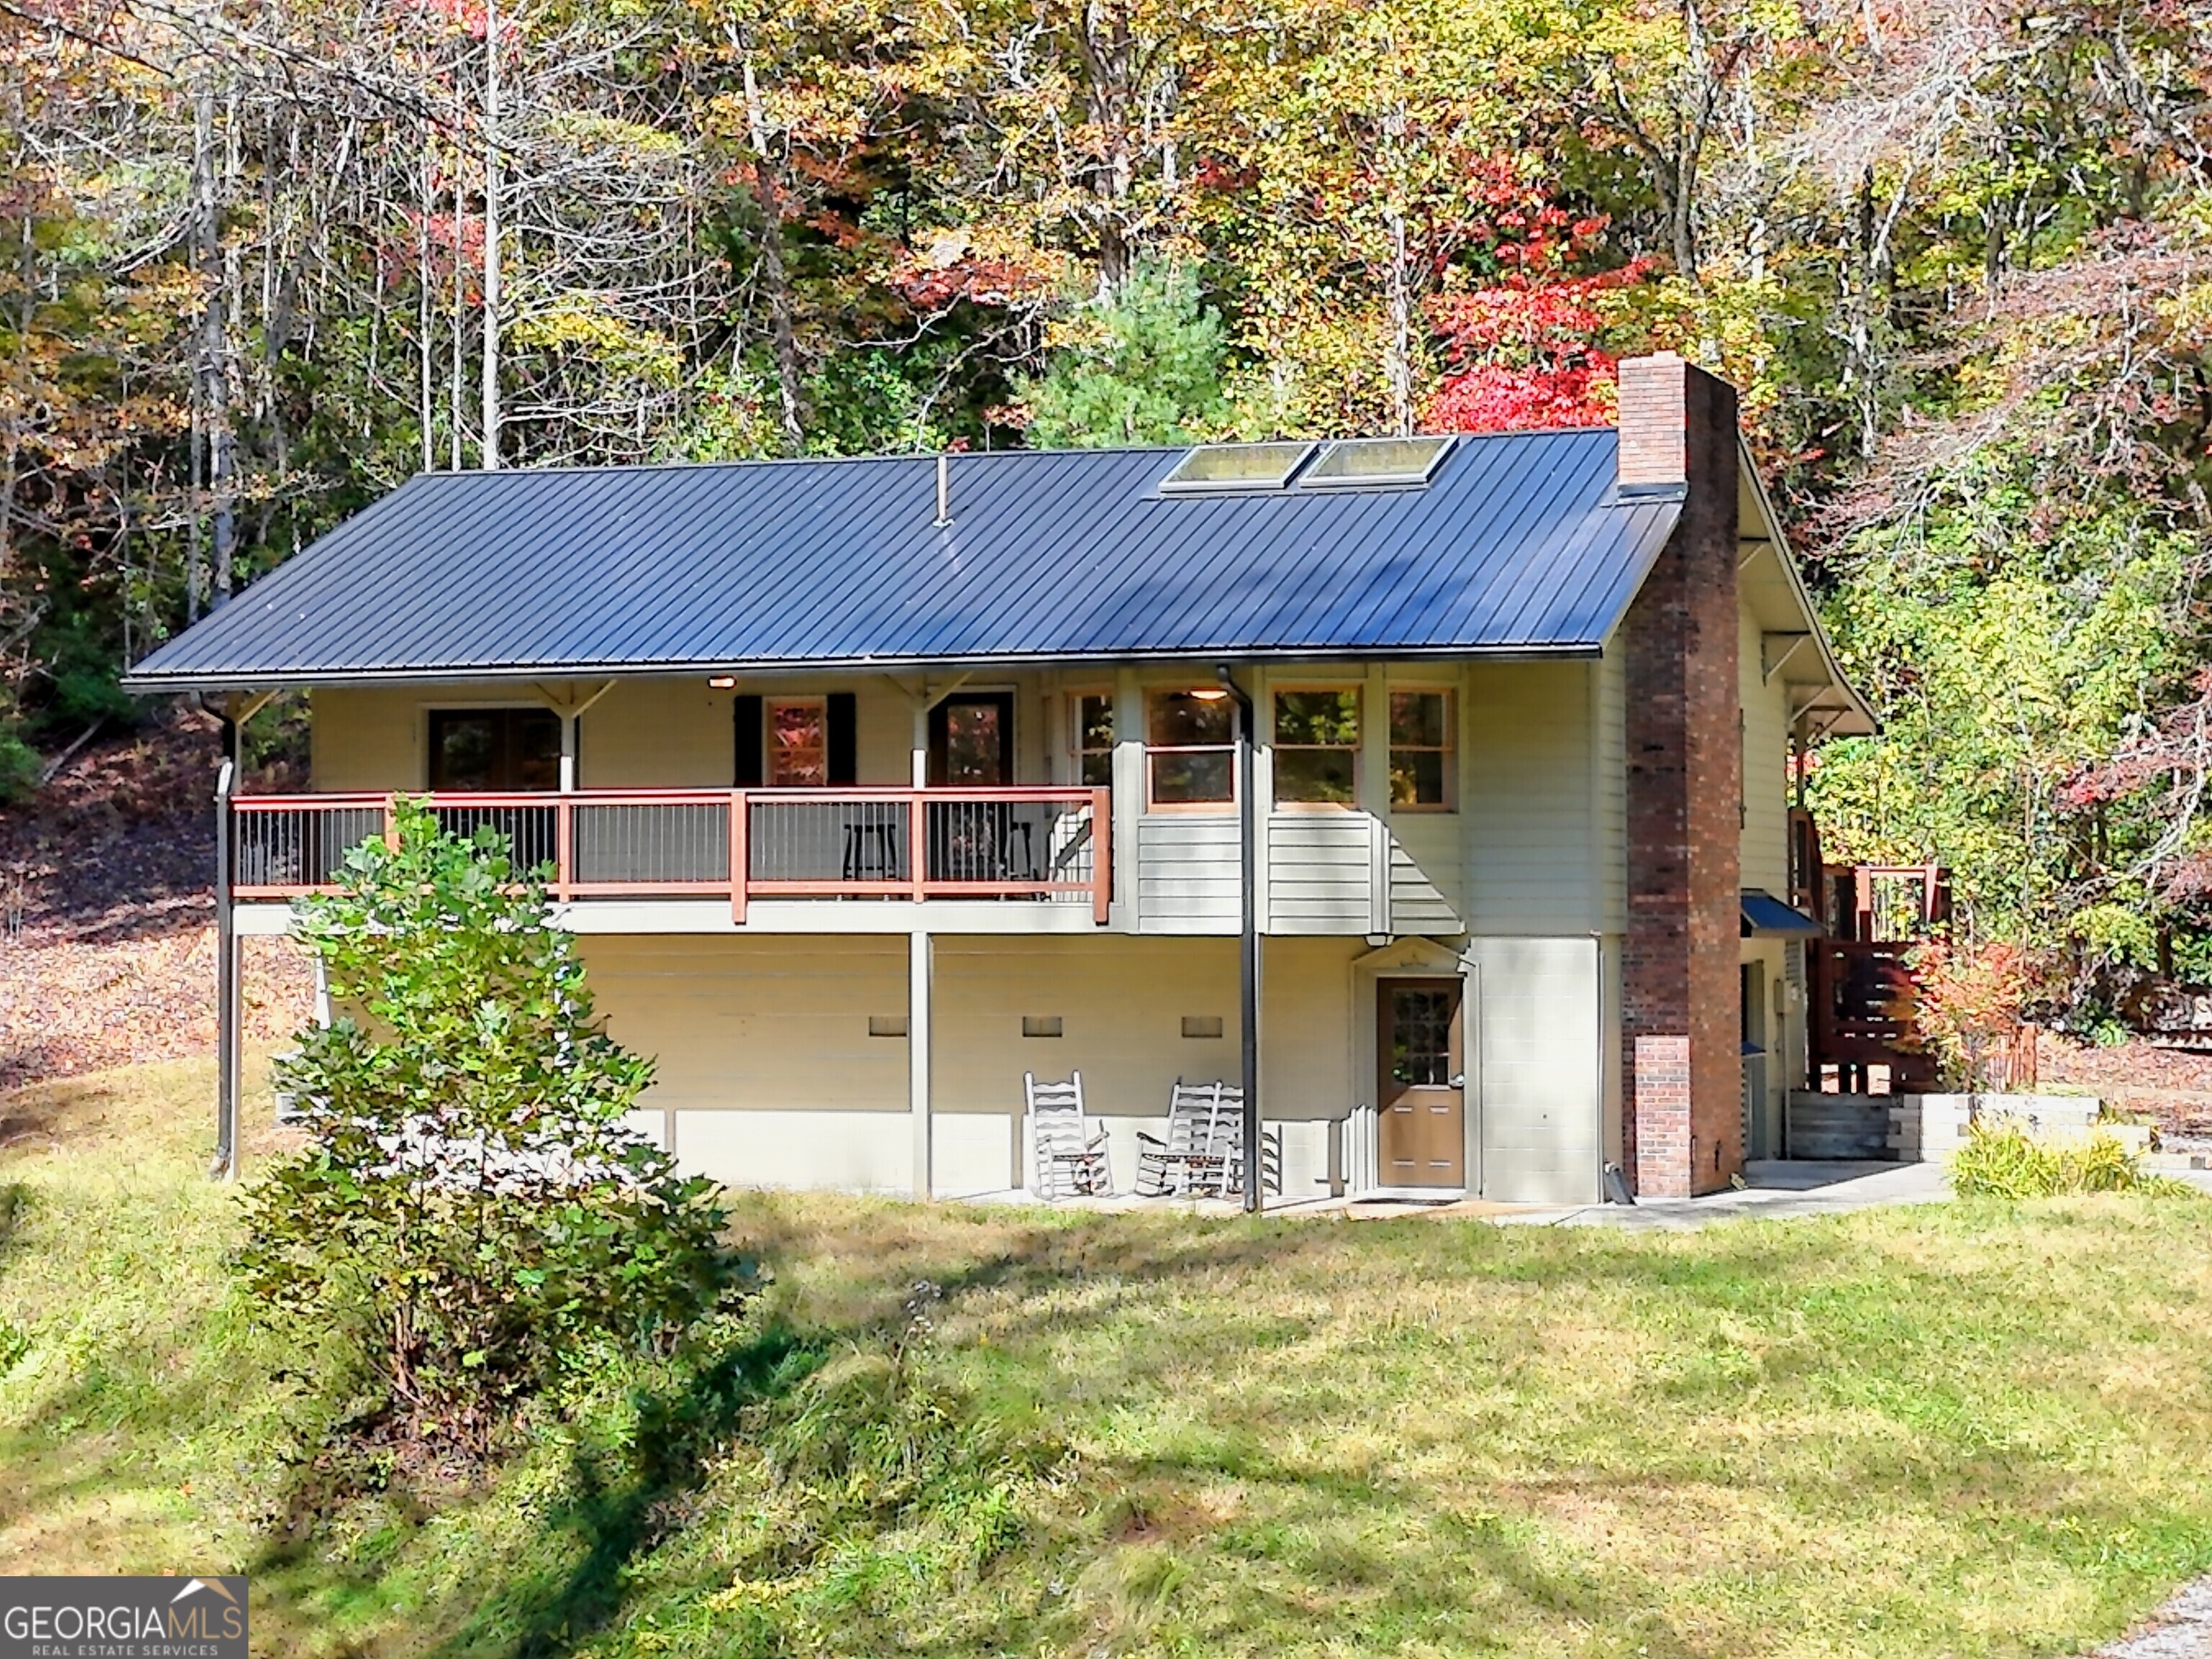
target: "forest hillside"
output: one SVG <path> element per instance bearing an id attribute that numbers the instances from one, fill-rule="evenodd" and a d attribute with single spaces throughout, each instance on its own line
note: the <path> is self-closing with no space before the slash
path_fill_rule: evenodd
<path id="1" fill-rule="evenodd" d="M 1885 720 L 1882 735 L 1828 745 L 1811 785 L 1832 858 L 1948 862 L 1971 927 L 2028 945 L 2054 966 L 2054 1006 L 2080 1030 L 2110 1029 L 2145 975 L 2212 980 L 2212 863 L 2199 817 L 2212 699 L 2200 589 L 2212 477 L 2212 15 L 2163 0 L 529 0 L 8 1 L 0 10 L 0 784 L 17 797 L 84 731 L 143 720 L 115 688 L 129 663 L 379 493 L 421 469 L 1604 422 L 1620 355 L 1670 346 L 1730 378 L 1848 665 Z"/>

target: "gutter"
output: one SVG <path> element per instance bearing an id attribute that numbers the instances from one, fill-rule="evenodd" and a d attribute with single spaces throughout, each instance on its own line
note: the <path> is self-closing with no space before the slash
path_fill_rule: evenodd
<path id="1" fill-rule="evenodd" d="M 982 657 L 859 657 L 754 662 L 726 659 L 671 662 L 540 662 L 298 671 L 274 665 L 262 669 L 127 675 L 120 688 L 135 696 L 317 687 L 335 689 L 593 678 L 639 678 L 737 674 L 752 676 L 906 672 L 962 669 L 973 672 L 1000 669 L 1200 663 L 1212 654 L 1204 647 L 1103 653 L 1032 653 Z M 1381 643 L 1302 648 L 1236 647 L 1243 660 L 1283 664 L 1386 661 L 1478 661 L 1499 663 L 1593 660 L 1603 655 L 1603 641 L 1579 641 L 1566 645 L 1418 646 Z"/>

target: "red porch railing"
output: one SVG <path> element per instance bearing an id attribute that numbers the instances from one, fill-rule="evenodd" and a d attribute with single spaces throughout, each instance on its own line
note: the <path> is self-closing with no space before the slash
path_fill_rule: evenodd
<path id="1" fill-rule="evenodd" d="M 467 835 L 487 826 L 507 836 L 521 864 L 548 867 L 556 898 L 724 896 L 740 923 L 750 898 L 998 898 L 1091 904 L 1095 922 L 1106 922 L 1111 887 L 1110 812 L 1103 789 L 1012 788 L 980 789 L 850 789 L 455 793 L 416 795 L 449 830 Z M 393 795 L 330 794 L 236 798 L 234 893 L 241 900 L 283 899 L 329 888 L 349 848 L 392 830 Z"/>

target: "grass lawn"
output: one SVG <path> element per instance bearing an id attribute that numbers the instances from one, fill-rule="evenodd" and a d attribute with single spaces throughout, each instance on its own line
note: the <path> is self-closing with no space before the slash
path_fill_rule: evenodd
<path id="1" fill-rule="evenodd" d="M 580 1363 L 573 1398 L 495 1478 L 437 1493 L 401 1482 L 322 1502 L 317 1527 L 296 1524 L 332 1406 L 223 1287 L 234 1199 L 200 1180 L 210 1071 L 179 1064 L 46 1086 L 0 1100 L 0 1572 L 250 1571 L 261 1651 L 335 1654 L 2046 1655 L 2103 1642 L 2212 1563 L 2212 1203 L 2124 1196 L 2006 1207 L 1955 1204 L 1669 1234 L 1498 1229 L 1462 1222 L 1203 1221 L 1169 1215 L 1091 1217 L 826 1199 L 743 1199 L 738 1218 L 774 1282 L 709 1352 L 662 1364 Z"/>

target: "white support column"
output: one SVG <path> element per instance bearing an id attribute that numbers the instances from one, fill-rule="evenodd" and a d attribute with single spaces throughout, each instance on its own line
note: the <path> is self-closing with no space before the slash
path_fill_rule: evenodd
<path id="1" fill-rule="evenodd" d="M 913 701 L 912 755 L 911 784 L 915 789 L 925 788 L 927 784 L 929 723 L 933 698 L 926 684 L 922 694 Z"/>
<path id="2" fill-rule="evenodd" d="M 1255 799 L 1255 856 L 1254 874 L 1255 912 L 1261 932 L 1268 931 L 1271 915 L 1272 823 L 1274 800 L 1273 775 L 1273 705 L 1267 670 L 1255 666 L 1245 671 L 1246 688 L 1255 702 L 1253 742 L 1253 787 Z"/>
<path id="3" fill-rule="evenodd" d="M 1371 817 L 1369 935 L 1387 935 L 1393 931 L 1389 913 L 1390 822 L 1389 723 L 1389 682 L 1386 666 L 1379 663 L 1368 665 L 1361 693 L 1357 805 Z"/>
<path id="4" fill-rule="evenodd" d="M 1110 920 L 1115 930 L 1135 931 L 1142 925 L 1137 882 L 1139 821 L 1146 799 L 1146 737 L 1143 694 L 1133 670 L 1123 668 L 1116 672 L 1114 703 L 1115 749 L 1113 753 L 1110 854 L 1115 864 Z"/>
<path id="5" fill-rule="evenodd" d="M 559 788 L 562 793 L 574 793 L 577 787 L 578 715 L 573 706 L 559 709 L 561 750 L 559 768 Z"/>
<path id="6" fill-rule="evenodd" d="M 931 1042 L 930 1021 L 933 951 L 931 935 L 918 929 L 909 936 L 908 1087 L 912 1141 L 912 1182 L 915 1197 L 927 1200 L 932 1195 Z"/>

